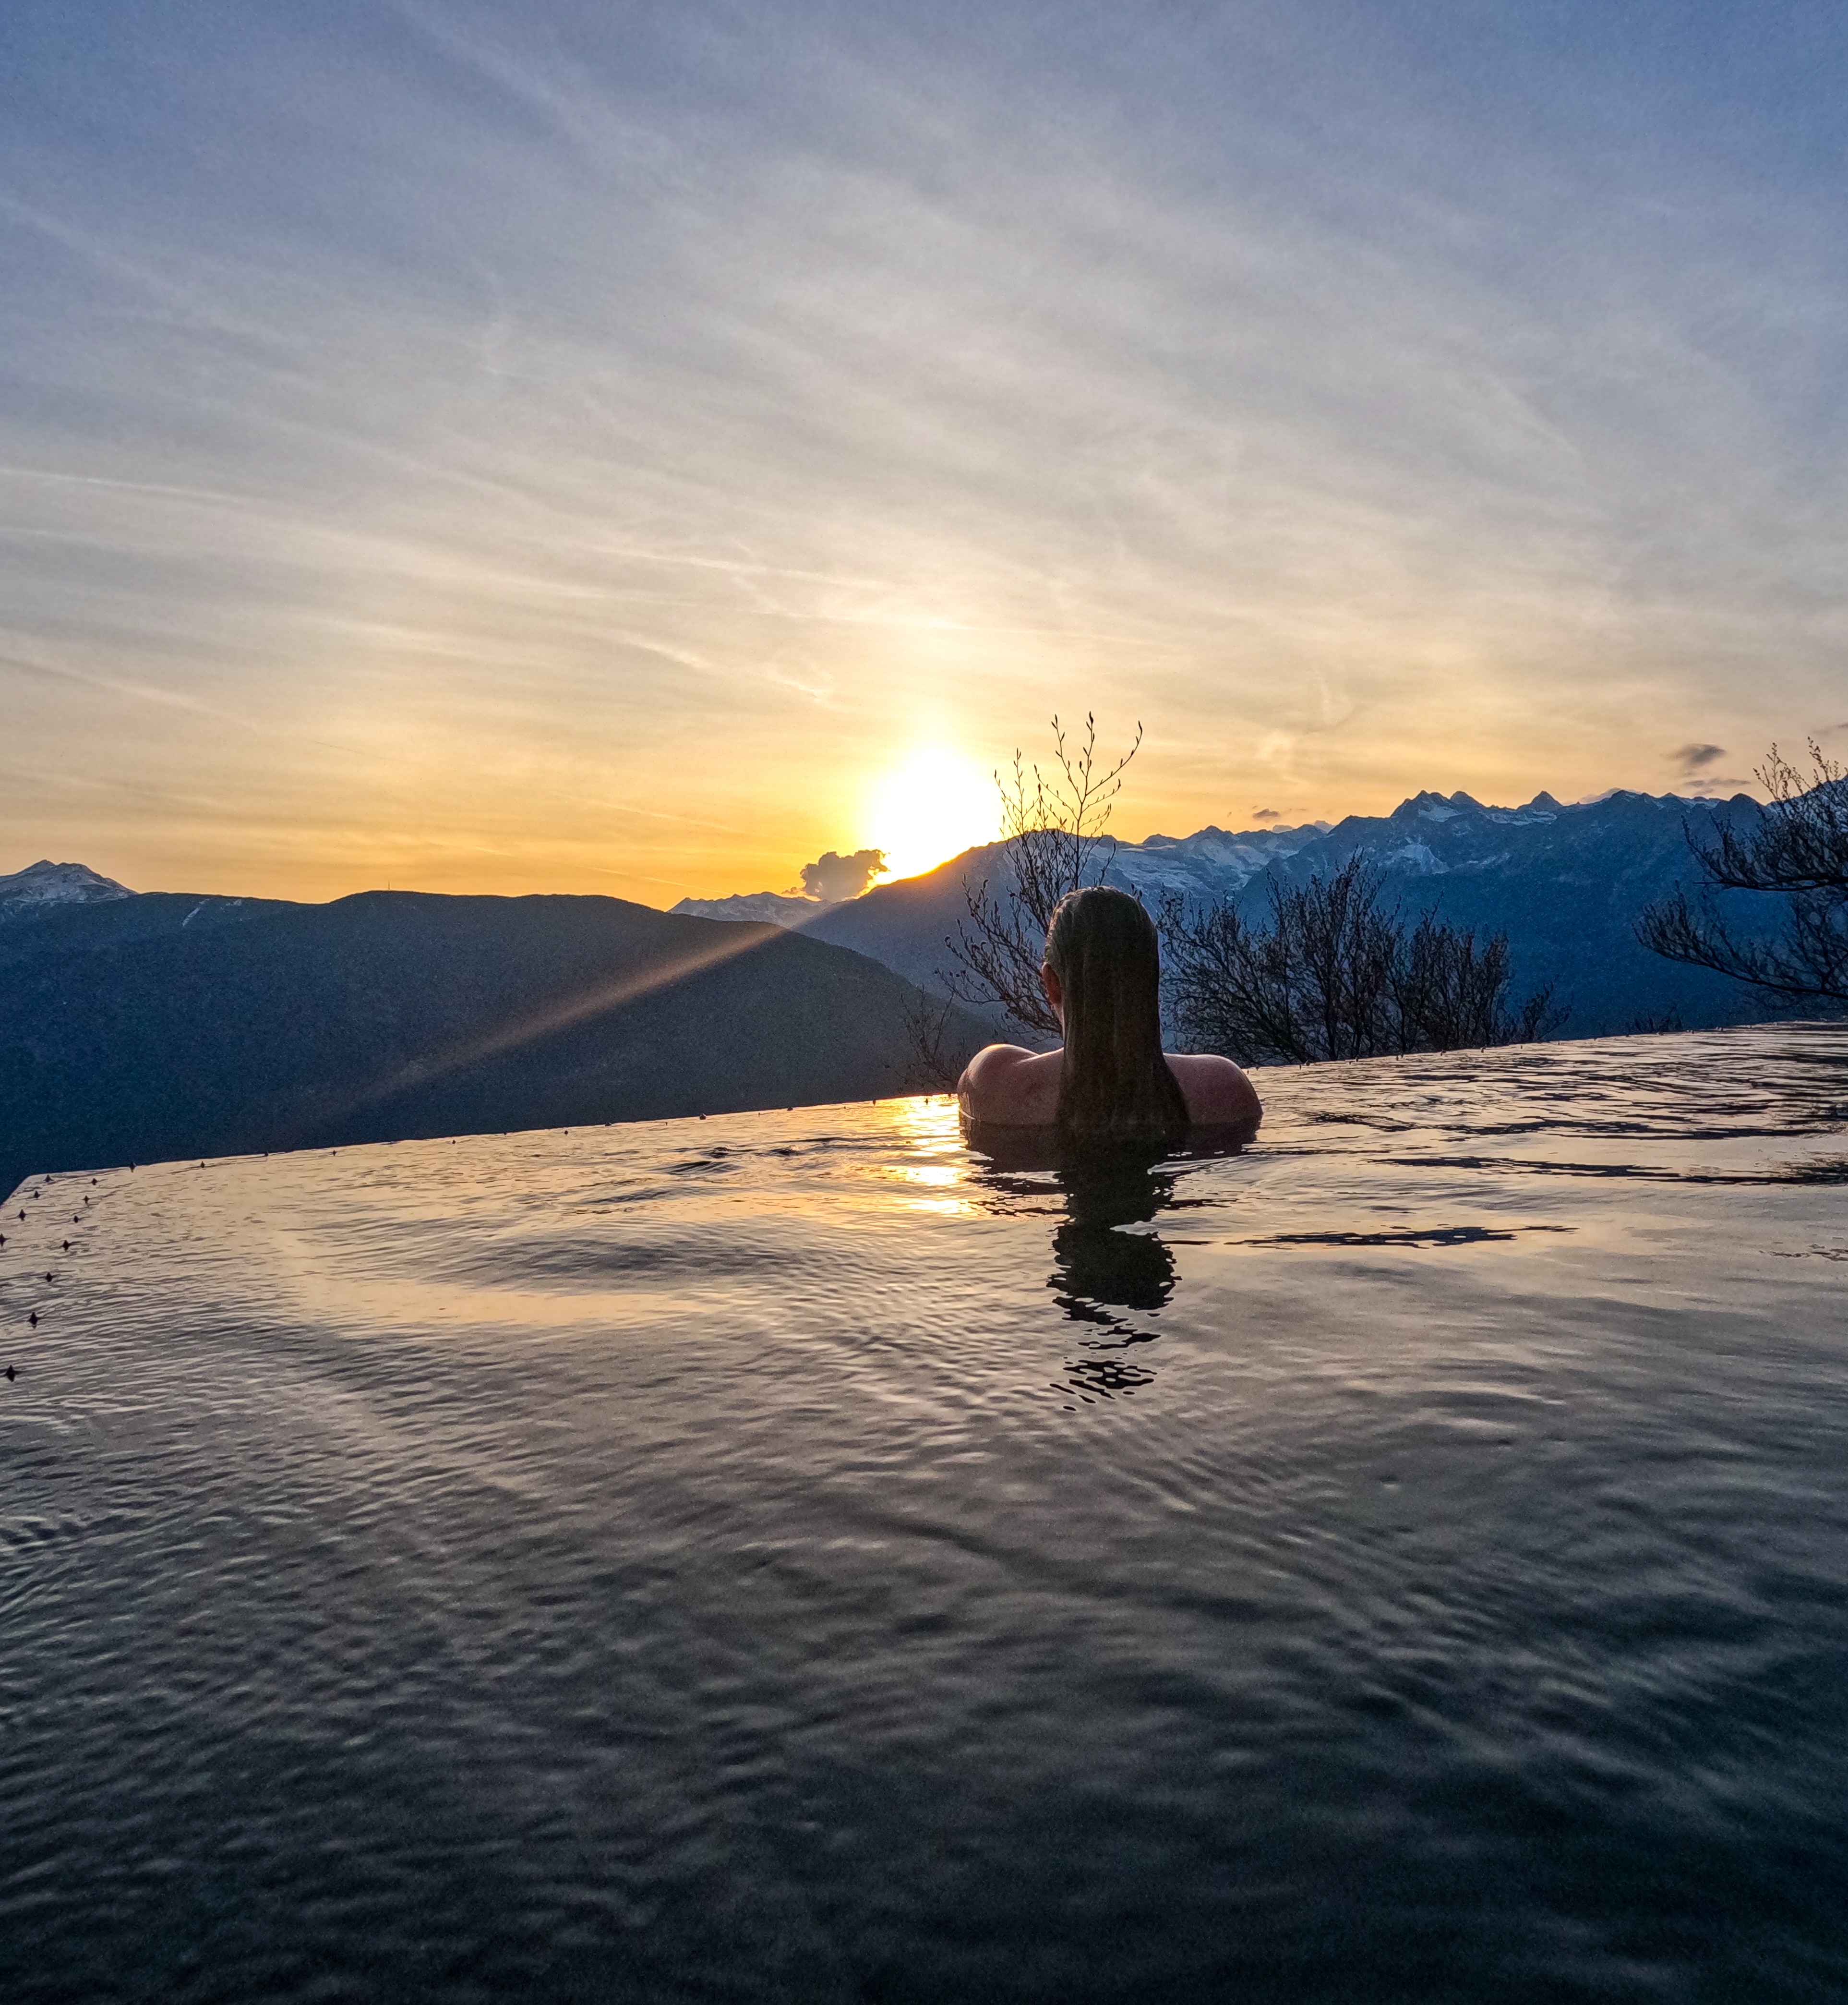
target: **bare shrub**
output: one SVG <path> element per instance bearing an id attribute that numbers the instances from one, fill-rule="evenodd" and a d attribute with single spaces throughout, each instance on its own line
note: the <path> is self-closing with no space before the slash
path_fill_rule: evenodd
<path id="1" fill-rule="evenodd" d="M 1835 1006 L 1848 1003 L 1848 785 L 1842 764 L 1827 758 L 1811 740 L 1811 771 L 1806 775 L 1781 756 L 1775 745 L 1757 775 L 1769 798 L 1762 813 L 1743 825 L 1721 824 L 1712 841 L 1702 841 L 1684 821 L 1684 834 L 1702 877 L 1697 903 L 1680 887 L 1643 911 L 1635 930 L 1642 946 L 1668 959 L 1709 968 L 1791 1004 L 1820 1001 Z M 1781 897 L 1785 901 L 1781 930 L 1769 937 L 1741 939 L 1718 914 L 1712 901 L 1715 890 L 1738 890 Z"/>
<path id="2" fill-rule="evenodd" d="M 1474 929 L 1455 928 L 1428 911 L 1413 923 L 1381 903 L 1382 879 L 1357 854 L 1327 878 L 1318 874 L 1302 887 L 1271 881 L 1268 923 L 1253 922 L 1227 901 L 1198 908 L 1171 894 L 1161 906 L 1168 1012 L 1183 1044 L 1248 1062 L 1307 1062 L 1528 1041 L 1558 1028 L 1566 1013 L 1553 1007 L 1550 984 L 1515 1006 L 1508 997 L 1511 977 L 1507 938 L 1499 932 L 1478 945 Z"/>
<path id="3" fill-rule="evenodd" d="M 945 944 L 954 964 L 942 977 L 955 995 L 979 1007 L 999 1006 L 1008 1020 L 1027 1034 L 1057 1038 L 1060 1027 L 1044 996 L 1040 978 L 1046 932 L 1054 908 L 1067 893 L 1101 881 L 1117 846 L 1106 830 L 1111 809 L 1143 737 L 1140 723 L 1127 752 L 1106 766 L 1097 754 L 1095 716 L 1087 713 L 1082 742 L 1070 746 L 1059 717 L 1052 718 L 1055 771 L 1027 766 L 1017 750 L 1009 781 L 997 773 L 1005 876 L 964 885 L 967 916 Z"/>
<path id="4" fill-rule="evenodd" d="M 909 1058 L 901 1083 L 901 1090 L 906 1093 L 947 1094 L 953 1092 L 973 1050 L 966 1036 L 960 1034 L 955 1020 L 958 1014 L 955 1002 L 920 991 L 916 1002 L 905 1004 L 903 1017 Z"/>

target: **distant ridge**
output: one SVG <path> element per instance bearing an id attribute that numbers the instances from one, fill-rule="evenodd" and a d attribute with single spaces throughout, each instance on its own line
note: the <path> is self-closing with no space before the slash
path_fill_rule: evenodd
<path id="1" fill-rule="evenodd" d="M 774 924 L 794 931 L 836 908 L 835 903 L 791 893 L 760 892 L 704 900 L 684 897 L 669 909 L 671 915 Z"/>

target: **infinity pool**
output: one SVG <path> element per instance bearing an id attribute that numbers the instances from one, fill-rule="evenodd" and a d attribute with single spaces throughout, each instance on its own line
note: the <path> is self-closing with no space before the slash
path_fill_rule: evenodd
<path id="1" fill-rule="evenodd" d="M 1848 1031 L 1802 1026 L 1265 1073 L 1262 1139 L 1239 1155 L 1077 1178 L 970 1152 L 946 1103 L 922 1101 L 32 1178 L 1 1222 L 0 1620 L 0 1993 L 9 2000 L 979 2000 L 1836 1999 L 1848 1979 Z"/>

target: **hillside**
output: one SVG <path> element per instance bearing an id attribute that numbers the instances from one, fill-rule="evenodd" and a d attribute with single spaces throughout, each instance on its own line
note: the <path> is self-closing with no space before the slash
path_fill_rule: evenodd
<path id="1" fill-rule="evenodd" d="M 906 1015 L 917 992 L 887 968 L 840 948 L 776 929 L 668 915 L 625 901 L 595 897 L 458 897 L 371 892 L 321 906 L 149 895 L 61 906 L 0 929 L 0 1189 L 27 1171 L 446 1134 L 565 1125 L 880 1097 L 905 1088 L 910 1058 Z M 980 1041 L 977 1027 L 961 1024 L 965 1043 Z"/>

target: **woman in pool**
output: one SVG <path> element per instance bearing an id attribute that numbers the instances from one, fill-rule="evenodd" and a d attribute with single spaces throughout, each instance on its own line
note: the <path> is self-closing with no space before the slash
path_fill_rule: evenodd
<path id="1" fill-rule="evenodd" d="M 1239 1066 L 1219 1055 L 1164 1055 L 1160 1041 L 1159 944 L 1155 925 L 1138 900 L 1120 890 L 1095 886 L 1068 894 L 1055 908 L 1047 931 L 1041 978 L 1048 1001 L 1065 1034 L 1064 1048 L 1039 1054 L 1010 1044 L 987 1046 L 969 1062 L 957 1090 L 966 1121 L 984 1126 L 1051 1129 L 1072 1140 L 1176 1140 L 1188 1127 L 1221 1129 L 1255 1127 L 1263 1111 L 1257 1093 Z"/>

